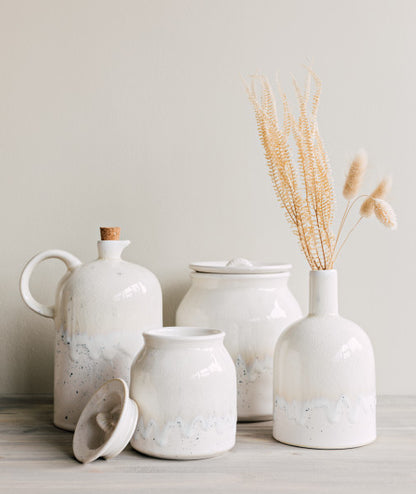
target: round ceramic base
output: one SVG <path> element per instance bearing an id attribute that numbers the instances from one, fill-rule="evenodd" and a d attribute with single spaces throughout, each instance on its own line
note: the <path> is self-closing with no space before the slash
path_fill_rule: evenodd
<path id="1" fill-rule="evenodd" d="M 212 458 L 216 457 L 221 456 L 230 451 L 233 447 L 220 451 L 203 455 L 191 456 L 182 455 L 180 456 L 165 455 L 161 454 L 156 454 L 152 452 L 141 451 L 137 450 L 137 452 L 143 455 L 155 458 L 170 460 L 186 461 L 206 459 Z"/>
<path id="2" fill-rule="evenodd" d="M 304 402 L 299 402 L 296 408 L 292 402 L 292 406 L 280 399 L 279 404 L 275 406 L 273 429 L 273 436 L 276 440 L 285 444 L 312 449 L 346 449 L 358 447 L 371 443 L 376 439 L 375 397 L 371 396 L 366 400 L 357 400 L 353 406 L 352 401 L 344 400 L 339 401 L 319 400 Z"/>
<path id="3" fill-rule="evenodd" d="M 53 425 L 59 429 L 71 432 L 74 432 L 75 430 L 75 426 L 66 424 L 61 424 L 54 420 Z"/>
<path id="4" fill-rule="evenodd" d="M 236 418 L 234 414 L 228 416 L 222 415 L 204 420 L 200 414 L 195 419 L 187 421 L 171 417 L 161 426 L 156 426 L 157 422 L 152 419 L 145 422 L 140 420 L 131 441 L 131 446 L 138 452 L 154 457 L 168 459 L 189 460 L 213 457 L 223 453 L 234 447 L 236 438 Z"/>
<path id="5" fill-rule="evenodd" d="M 376 436 L 372 439 L 368 441 L 360 443 L 342 446 L 337 447 L 335 446 L 327 447 L 329 446 L 323 446 L 315 445 L 313 446 L 300 444 L 296 444 L 280 440 L 273 436 L 276 441 L 286 445 L 303 448 L 310 449 L 334 450 L 348 449 L 352 449 L 362 447 L 372 443 L 376 441 Z"/>

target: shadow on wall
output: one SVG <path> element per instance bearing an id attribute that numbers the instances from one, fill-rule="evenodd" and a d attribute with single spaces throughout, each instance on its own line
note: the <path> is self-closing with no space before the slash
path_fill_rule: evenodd
<path id="1" fill-rule="evenodd" d="M 162 283 L 163 301 L 163 318 L 164 326 L 175 326 L 175 319 L 176 311 L 182 299 L 188 290 L 190 286 L 189 279 L 181 282 L 170 282 Z"/>
<path id="2" fill-rule="evenodd" d="M 13 348 L 9 348 L 9 358 L 13 355 L 12 359 L 7 367 L 5 376 L 6 384 L 14 390 L 17 389 L 29 394 L 48 393 L 53 393 L 54 352 L 55 344 L 55 333 L 53 320 L 44 318 L 32 312 L 24 306 L 22 301 L 22 306 L 18 308 L 14 313 L 15 321 L 25 321 L 15 327 L 15 335 Z"/>

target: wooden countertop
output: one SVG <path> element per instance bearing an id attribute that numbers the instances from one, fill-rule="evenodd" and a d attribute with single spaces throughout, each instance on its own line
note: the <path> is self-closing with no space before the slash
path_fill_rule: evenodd
<path id="1" fill-rule="evenodd" d="M 371 445 L 349 450 L 311 450 L 283 445 L 272 439 L 272 422 L 238 424 L 237 445 L 232 451 L 220 457 L 205 460 L 187 461 L 174 461 L 155 459 L 140 455 L 129 447 L 116 458 L 108 461 L 100 460 L 88 465 L 80 465 L 72 456 L 72 433 L 59 430 L 52 425 L 52 406 L 50 397 L 0 397 L 0 493 L 81 493 L 85 492 L 106 493 L 137 492 L 141 494 L 162 492 L 171 494 L 180 493 L 291 493 L 296 492 L 321 493 L 392 493 L 397 494 L 416 493 L 416 397 L 380 397 L 378 404 L 378 440 Z"/>

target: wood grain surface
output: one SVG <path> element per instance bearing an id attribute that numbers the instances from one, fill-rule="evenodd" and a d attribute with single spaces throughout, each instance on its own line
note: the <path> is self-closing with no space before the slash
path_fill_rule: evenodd
<path id="1" fill-rule="evenodd" d="M 52 425 L 52 406 L 50 397 L 26 396 L 0 398 L 0 493 L 81 493 L 85 492 L 108 493 L 138 492 L 142 494 L 151 493 L 290 493 L 297 492 L 320 493 L 395 493 L 416 493 L 416 397 L 380 397 L 378 404 L 378 439 L 374 444 L 361 448 L 334 451 L 306 449 L 286 446 L 275 441 L 271 436 L 272 422 L 238 424 L 237 446 L 230 452 L 214 459 L 190 461 L 172 461 L 155 459 L 141 455 L 129 447 L 116 458 L 108 461 L 100 460 L 88 465 L 78 464 L 72 453 L 72 433 L 59 430 Z"/>

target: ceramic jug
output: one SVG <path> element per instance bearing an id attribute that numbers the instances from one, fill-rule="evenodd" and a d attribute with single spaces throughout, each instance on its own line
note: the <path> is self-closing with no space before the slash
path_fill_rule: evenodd
<path id="1" fill-rule="evenodd" d="M 131 442 L 132 447 L 141 453 L 159 458 L 187 460 L 205 458 L 219 455 L 231 449 L 235 445 L 237 416 L 236 403 L 236 377 L 234 363 L 223 345 L 224 333 L 218 330 L 187 327 L 174 327 L 152 330 L 144 333 L 145 344 L 132 366 L 131 374 L 130 397 L 127 384 L 119 379 L 109 381 L 96 392 L 83 410 L 76 428 L 73 441 L 74 456 L 81 462 L 88 463 L 100 457 L 108 459 L 117 455 Z"/>
<path id="2" fill-rule="evenodd" d="M 338 309 L 337 273 L 334 269 L 310 272 L 310 300 L 309 315 L 292 325 L 280 336 L 276 346 L 274 366 L 274 419 L 273 436 L 280 442 L 303 447 L 333 449 L 362 446 L 376 440 L 376 399 L 374 355 L 371 343 L 367 335 L 357 324 L 340 316 Z"/>
<path id="3" fill-rule="evenodd" d="M 146 268 L 122 260 L 121 253 L 131 243 L 127 240 L 118 240 L 117 229 L 102 229 L 102 240 L 98 242 L 98 259 L 85 264 L 68 252 L 61 250 L 48 250 L 33 257 L 24 268 L 20 282 L 20 290 L 25 303 L 34 311 L 43 316 L 54 319 L 56 334 L 54 378 L 54 425 L 67 430 L 74 430 L 81 412 L 91 396 L 102 384 L 113 378 L 121 378 L 129 383 L 131 362 L 143 345 L 142 333 L 146 330 L 162 326 L 162 298 L 160 285 L 156 277 Z M 38 263 L 51 258 L 61 259 L 65 264 L 68 270 L 58 284 L 54 306 L 46 306 L 36 301 L 31 294 L 29 287 L 30 276 Z M 105 238 L 117 238 L 112 241 Z"/>
<path id="4" fill-rule="evenodd" d="M 299 306 L 288 286 L 291 265 L 277 264 L 253 263 L 243 258 L 236 258 L 228 262 L 200 262 L 191 264 L 191 286 L 177 310 L 176 323 L 181 326 L 195 326 L 216 328 L 225 331 L 224 344 L 234 361 L 237 373 L 238 420 L 243 421 L 270 420 L 273 414 L 273 352 L 278 337 L 287 326 L 302 316 Z"/>

